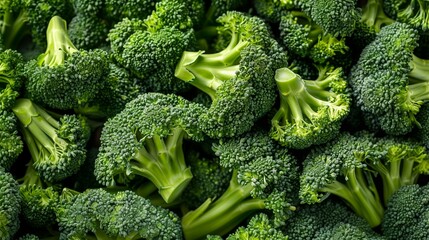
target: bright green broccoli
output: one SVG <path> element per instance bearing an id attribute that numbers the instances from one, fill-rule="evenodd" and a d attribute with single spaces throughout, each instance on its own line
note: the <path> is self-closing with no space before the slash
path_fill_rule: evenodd
<path id="1" fill-rule="evenodd" d="M 30 161 L 24 176 L 17 181 L 20 183 L 19 191 L 22 199 L 21 204 L 22 209 L 21 214 L 25 222 L 30 226 L 34 228 L 40 228 L 49 226 L 55 224 L 55 208 L 57 207 L 57 203 L 59 199 L 59 193 L 51 186 L 47 186 L 40 177 L 38 173 L 34 168 L 33 161 Z"/>
<path id="2" fill-rule="evenodd" d="M 285 62 L 287 58 L 281 47 L 272 38 L 265 23 L 260 18 L 248 16 L 238 12 L 228 12 L 217 20 L 222 26 L 218 28 L 220 36 L 226 35 L 230 37 L 229 44 L 222 51 L 215 53 L 204 53 L 204 51 L 192 52 L 188 51 L 184 52 L 182 57 L 176 68 L 176 77 L 194 86 L 209 95 L 212 101 L 210 108 L 201 116 L 205 133 L 212 138 L 229 137 L 244 133 L 252 127 L 255 121 L 267 113 L 273 105 L 276 97 L 275 90 L 275 83 L 273 79 L 275 69 Z"/>
<path id="3" fill-rule="evenodd" d="M 66 27 L 66 23 L 62 18 L 55 16 L 50 21 L 47 32 L 48 45 L 45 53 L 41 54 L 37 60 L 30 61 L 26 66 L 26 76 L 28 79 L 26 86 L 26 92 L 29 98 L 33 100 L 53 108 L 60 109 L 72 109 L 85 104 L 93 99 L 105 85 L 102 77 L 108 70 L 108 63 L 107 54 L 101 50 L 86 51 L 77 49 L 70 40 Z"/>
<path id="4" fill-rule="evenodd" d="M 155 184 L 164 200 L 169 203 L 179 197 L 192 178 L 192 173 L 186 162 L 183 150 L 183 141 L 188 138 L 200 142 L 203 138 L 198 118 L 205 109 L 201 105 L 190 102 L 176 95 L 166 95 L 158 93 L 148 93 L 141 95 L 127 104 L 124 110 L 106 122 L 101 135 L 101 143 L 100 152 L 96 161 L 95 175 L 100 183 L 107 186 L 113 186 L 117 184 L 125 184 L 137 176 L 145 177 Z"/>
<path id="5" fill-rule="evenodd" d="M 422 186 L 416 185 L 409 185 L 401 188 L 394 194 L 388 203 L 384 219 L 383 218 L 382 229 L 383 234 L 388 240 L 401 239 L 425 239 L 429 234 L 429 207 L 428 203 L 429 189 L 429 185 Z"/>
<path id="6" fill-rule="evenodd" d="M 133 19 L 132 18 L 144 19 L 152 13 L 155 8 L 156 3 L 161 0 L 130 0 L 126 1 L 116 0 L 105 0 L 104 11 L 106 15 L 106 18 L 113 22 L 118 22 L 125 18 Z M 93 1 L 87 1 L 90 3 Z"/>
<path id="7" fill-rule="evenodd" d="M 14 50 L 8 49 L 0 52 L 0 110 L 8 110 L 14 105 L 15 99 L 19 96 L 21 87 L 23 86 L 24 81 L 24 77 L 22 73 L 24 64 L 24 60 L 21 54 Z"/>
<path id="8" fill-rule="evenodd" d="M 137 195 L 131 191 L 125 191 L 112 194 L 102 189 L 92 189 L 73 196 L 65 197 L 67 199 L 61 201 L 57 210 L 57 217 L 61 233 L 60 240 L 73 239 L 121 240 L 126 239 L 153 239 L 178 240 L 183 239 L 178 216 L 171 211 L 152 205 L 150 201 Z"/>
<path id="9" fill-rule="evenodd" d="M 281 17 L 284 13 L 286 11 L 298 8 L 298 0 L 255 0 L 253 4 L 257 14 L 263 18 L 268 20 L 268 21 L 277 23 L 280 22 Z"/>
<path id="10" fill-rule="evenodd" d="M 0 167 L 0 230 L 0 239 L 10 240 L 18 230 L 20 226 L 19 214 L 21 210 L 20 204 L 21 200 L 19 193 L 19 188 L 18 184 L 14 179 L 12 175 Z"/>
<path id="11" fill-rule="evenodd" d="M 409 24 L 420 31 L 424 32 L 429 30 L 429 4 L 424 0 L 384 0 L 384 8 L 387 14 L 391 17 L 400 22 Z"/>
<path id="12" fill-rule="evenodd" d="M 364 132 L 353 135 L 346 133 L 341 134 L 337 139 L 321 147 L 312 149 L 304 162 L 304 168 L 301 177 L 300 197 L 302 202 L 310 204 L 319 202 L 331 194 L 338 196 L 347 202 L 354 212 L 366 220 L 373 227 L 378 226 L 383 218 L 384 208 L 383 202 L 386 203 L 401 186 L 415 184 L 418 180 L 419 174 L 429 174 L 429 158 L 425 149 L 414 142 L 391 138 L 377 138 L 370 134 Z M 382 185 L 375 185 L 376 177 L 381 179 Z"/>
<path id="13" fill-rule="evenodd" d="M 320 240 L 324 239 L 328 240 L 339 239 L 348 239 L 352 240 L 365 239 L 383 239 L 374 233 L 365 220 L 357 216 L 352 212 L 348 210 L 346 206 L 327 199 L 321 203 L 309 206 L 304 205 L 297 209 L 295 213 L 286 223 L 281 229 L 290 239 L 309 240 L 317 239 Z"/>
<path id="14" fill-rule="evenodd" d="M 348 115 L 351 100 L 347 88 L 347 83 L 342 69 L 328 66 L 318 66 L 319 76 L 314 80 L 305 80 L 288 68 L 281 68 L 276 71 L 275 78 L 280 95 L 280 106 L 271 121 L 271 137 L 283 145 L 292 148 L 302 149 L 314 145 L 325 143 L 336 136 L 338 134 L 342 121 Z"/>
<path id="15" fill-rule="evenodd" d="M 0 168 L 5 168 L 3 169 L 9 170 L 19 156 L 23 151 L 23 143 L 19 135 L 18 136 L 17 120 L 12 111 L 2 110 L 4 111 L 0 111 L 0 140 L 1 138 L 0 145 Z"/>
<path id="16" fill-rule="evenodd" d="M 336 37 L 332 34 L 326 32 L 310 18 L 310 16 L 304 12 L 294 10 L 296 11 L 287 11 L 282 15 L 279 27 L 280 33 L 280 37 L 285 47 L 293 53 L 301 57 L 308 57 L 317 63 L 333 62 L 337 62 L 338 58 L 344 57 L 350 48 L 346 45 L 345 38 L 340 36 Z"/>
<path id="17" fill-rule="evenodd" d="M 410 132 L 414 125 L 418 125 L 415 116 L 419 111 L 421 105 L 429 100 L 429 90 L 426 86 L 429 80 L 429 67 L 428 60 L 419 58 L 412 53 L 416 47 L 419 36 L 416 31 L 408 25 L 403 23 L 396 22 L 381 29 L 375 40 L 368 45 L 363 51 L 357 64 L 353 67 L 350 78 L 350 82 L 357 103 L 363 112 L 370 127 L 375 130 L 382 130 L 388 134 L 397 135 L 402 135 Z"/>
<path id="18" fill-rule="evenodd" d="M 225 235 L 239 225 L 245 219 L 252 214 L 265 210 L 273 215 L 273 226 L 277 227 L 283 225 L 294 209 L 296 199 L 298 172 L 296 161 L 286 150 L 271 140 L 266 132 L 252 132 L 236 138 L 222 140 L 213 146 L 215 153 L 220 157 L 220 165 L 233 172 L 230 183 L 226 191 L 219 197 L 215 199 L 209 199 L 196 209 L 187 213 L 182 219 L 182 226 L 185 238 L 190 240 L 202 238 L 209 234 L 218 235 Z"/>
<path id="19" fill-rule="evenodd" d="M 85 120 L 74 115 L 64 115 L 58 120 L 54 118 L 45 110 L 28 99 L 21 98 L 17 100 L 15 105 L 12 109 L 19 120 L 21 127 L 21 131 L 34 163 L 34 167 L 39 174 L 41 178 L 49 182 L 59 181 L 76 173 L 84 161 L 86 153 L 85 147 L 90 135 L 89 126 Z"/>

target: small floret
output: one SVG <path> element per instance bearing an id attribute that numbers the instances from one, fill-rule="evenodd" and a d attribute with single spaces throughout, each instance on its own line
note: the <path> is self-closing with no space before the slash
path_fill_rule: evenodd
<path id="1" fill-rule="evenodd" d="M 21 200 L 19 193 L 19 188 L 18 184 L 14 179 L 12 175 L 0 167 L 0 239 L 4 239 L 6 240 L 13 239 L 14 234 L 18 231 L 20 225 L 19 214 L 21 210 L 20 204 Z"/>
<path id="2" fill-rule="evenodd" d="M 183 150 L 183 141 L 188 138 L 197 141 L 203 140 L 198 118 L 205 109 L 200 105 L 186 100 L 176 95 L 166 95 L 158 93 L 147 93 L 140 96 L 127 104 L 124 110 L 114 117 L 108 120 L 102 131 L 100 152 L 96 161 L 95 175 L 100 183 L 107 186 L 113 186 L 117 184 L 126 184 L 132 179 L 139 176 L 149 179 L 158 189 L 160 194 L 167 203 L 172 202 L 179 197 L 192 178 L 192 173 L 186 162 Z"/>
<path id="3" fill-rule="evenodd" d="M 422 32 L 429 30 L 429 6 L 426 0 L 384 0 L 384 5 L 386 13 L 393 18 L 400 22 L 405 23 L 412 25 L 416 29 Z"/>
<path id="4" fill-rule="evenodd" d="M 21 130 L 34 162 L 34 167 L 39 174 L 41 178 L 49 182 L 59 181 L 76 173 L 84 161 L 86 152 L 85 146 L 90 134 L 89 126 L 84 119 L 81 119 L 74 115 L 64 115 L 58 120 L 54 118 L 45 110 L 28 99 L 21 98 L 17 100 L 15 105 L 12 110 L 19 120 L 21 126 Z"/>
<path id="5" fill-rule="evenodd" d="M 272 119 L 271 137 L 283 145 L 292 148 L 302 149 L 314 145 L 325 143 L 336 136 L 338 134 L 342 120 L 349 114 L 351 100 L 347 88 L 347 84 L 342 69 L 326 66 L 318 66 L 319 76 L 314 80 L 305 80 L 287 68 L 277 69 L 275 77 L 280 95 L 280 105 L 278 110 Z"/>
<path id="6" fill-rule="evenodd" d="M 10 168 L 22 152 L 23 150 L 23 142 L 18 134 L 17 127 L 17 120 L 12 111 L 0 110 L 0 140 L 1 138 L 0 145 L 0 168 L 5 168 L 3 169 L 9 170 Z"/>
<path id="7" fill-rule="evenodd" d="M 0 52 L 0 110 L 8 110 L 14 105 L 15 99 L 19 96 L 21 87 L 23 86 L 24 80 L 22 72 L 24 64 L 24 60 L 22 56 L 19 52 L 12 50 L 8 49 Z"/>
<path id="8" fill-rule="evenodd" d="M 50 107 L 58 109 L 72 109 L 91 101 L 103 87 L 104 83 L 101 78 L 107 71 L 108 64 L 107 55 L 104 51 L 100 50 L 87 51 L 83 50 L 78 50 L 71 41 L 67 32 L 66 23 L 62 18 L 55 16 L 50 21 L 47 32 L 48 44 L 46 52 L 40 55 L 37 60 L 29 61 L 26 67 L 26 77 L 28 77 L 28 81 L 26 85 L 26 92 L 29 98 Z"/>

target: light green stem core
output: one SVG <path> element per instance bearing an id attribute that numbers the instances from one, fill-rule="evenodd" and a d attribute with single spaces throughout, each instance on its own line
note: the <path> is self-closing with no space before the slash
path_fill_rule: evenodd
<path id="1" fill-rule="evenodd" d="M 375 227 L 381 224 L 384 213 L 384 209 L 377 192 L 372 177 L 363 173 L 362 168 L 350 169 L 346 174 L 347 180 L 346 184 L 336 181 L 321 189 L 322 192 L 327 192 L 338 196 L 344 199 L 348 203 L 355 213 L 365 219 L 371 227 Z"/>
<path id="2" fill-rule="evenodd" d="M 26 11 L 22 11 L 17 15 L 19 16 L 15 17 L 15 13 L 10 12 L 6 12 L 3 17 L 3 24 L 2 31 L 4 38 L 4 44 L 5 48 L 10 49 L 8 48 L 15 49 L 16 49 L 19 43 L 25 35 L 29 33 L 28 29 L 25 28 L 26 23 L 27 25 L 28 19 L 28 15 Z"/>
<path id="3" fill-rule="evenodd" d="M 242 41 L 237 34 L 233 34 L 230 42 L 228 46 L 220 52 L 212 54 L 206 54 L 202 51 L 198 52 L 184 52 L 180 61 L 176 67 L 175 76 L 191 84 L 204 92 L 210 96 L 212 100 L 216 99 L 216 90 L 225 82 L 235 77 L 240 67 L 238 63 L 240 59 L 240 54 L 243 49 L 248 46 L 248 42 Z"/>
<path id="4" fill-rule="evenodd" d="M 380 31 L 383 26 L 391 24 L 395 22 L 394 20 L 390 18 L 384 13 L 382 3 L 380 0 L 368 0 L 367 4 L 365 6 L 362 11 L 362 16 L 361 21 L 365 23 L 368 27 L 373 27 L 376 33 L 380 32 Z"/>
<path id="5" fill-rule="evenodd" d="M 214 202 L 210 199 L 203 203 L 200 207 L 193 211 L 188 212 L 182 219 L 182 226 L 185 237 L 188 240 L 201 239 L 209 234 L 224 235 L 236 227 L 248 216 L 255 211 L 264 209 L 265 205 L 263 199 L 254 199 L 250 197 L 250 193 L 253 188 L 250 184 L 243 186 L 238 183 L 237 178 L 237 172 L 234 171 L 229 187 L 221 197 Z"/>
<path id="6" fill-rule="evenodd" d="M 190 181 L 193 177 L 189 167 L 186 164 L 182 146 L 184 137 L 186 133 L 180 128 L 175 128 L 169 136 L 162 138 L 156 135 L 151 138 L 146 139 L 144 146 L 136 152 L 132 161 L 131 170 L 134 174 L 140 175 L 150 180 L 158 189 L 161 196 L 162 196 L 166 203 L 171 203 L 179 197 Z"/>
<path id="7" fill-rule="evenodd" d="M 66 21 L 60 17 L 54 16 L 50 21 L 47 30 L 47 47 L 46 52 L 38 57 L 38 62 L 39 66 L 48 66 L 53 67 L 57 66 L 62 65 L 67 57 L 73 53 L 79 51 L 77 49 L 71 41 L 68 34 Z"/>
<path id="8" fill-rule="evenodd" d="M 429 60 L 423 59 L 413 55 L 413 59 L 410 64 L 412 69 L 408 76 L 409 76 L 409 80 L 408 91 L 411 99 L 418 102 L 421 101 L 425 102 L 429 101 Z"/>

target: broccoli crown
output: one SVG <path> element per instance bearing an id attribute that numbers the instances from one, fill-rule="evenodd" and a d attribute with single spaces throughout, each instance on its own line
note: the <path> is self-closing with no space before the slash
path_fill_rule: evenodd
<path id="1" fill-rule="evenodd" d="M 429 20 L 428 18 L 429 6 L 426 1 L 422 0 L 384 0 L 384 7 L 387 14 L 396 20 L 400 22 L 406 23 L 411 25 L 415 28 L 421 31 L 425 31 L 429 30 Z"/>
<path id="2" fill-rule="evenodd" d="M 294 9 L 298 7 L 297 0 L 255 0 L 254 3 L 254 7 L 258 15 L 271 22 L 275 22 L 276 23 L 280 22 L 281 17 L 284 13 L 285 11 Z"/>
<path id="3" fill-rule="evenodd" d="M 21 54 L 14 50 L 8 49 L 0 52 L 0 110 L 10 109 L 13 105 L 15 101 L 19 94 L 21 88 L 24 82 L 22 72 L 24 64 L 24 60 Z"/>
<path id="4" fill-rule="evenodd" d="M 19 228 L 20 224 L 19 218 L 19 214 L 21 210 L 20 204 L 21 200 L 19 193 L 19 188 L 18 184 L 14 179 L 12 175 L 0 167 L 0 239 L 12 239 L 13 235 L 16 233 Z"/>
<path id="5" fill-rule="evenodd" d="M 69 201 L 63 201 L 57 210 L 57 217 L 61 232 L 60 239 L 84 239 L 93 235 L 97 239 L 135 239 L 139 238 L 144 239 L 183 239 L 178 216 L 168 210 L 152 205 L 149 200 L 143 198 L 130 191 L 125 191 L 114 194 L 109 193 L 102 189 L 90 189 L 74 197 Z"/>
<path id="6" fill-rule="evenodd" d="M 195 209 L 205 202 L 208 198 L 215 199 L 220 197 L 226 190 L 229 184 L 229 180 L 231 177 L 231 173 L 226 169 L 220 166 L 218 157 L 212 159 L 202 156 L 197 152 L 192 151 L 187 156 L 187 160 L 192 171 L 193 177 L 189 184 L 183 193 L 182 198 L 190 209 Z"/>
<path id="7" fill-rule="evenodd" d="M 416 47 L 419 36 L 416 31 L 406 24 L 396 22 L 381 29 L 375 40 L 368 45 L 363 51 L 357 64 L 353 67 L 350 78 L 350 81 L 357 104 L 362 110 L 370 125 L 374 129 L 380 129 L 389 134 L 397 135 L 401 135 L 409 132 L 416 123 L 415 116 L 418 112 L 421 105 L 429 100 L 426 87 L 429 69 L 427 64 L 427 60 L 421 59 L 413 55 L 413 51 Z"/>
<path id="8" fill-rule="evenodd" d="M 149 32 L 156 32 L 163 28 L 169 28 L 173 27 L 179 30 L 184 31 L 191 29 L 193 26 L 193 22 L 191 18 L 191 9 L 187 6 L 185 2 L 177 0 L 162 0 L 156 4 L 156 9 L 144 21 Z"/>
<path id="9" fill-rule="evenodd" d="M 266 214 L 261 213 L 252 217 L 246 227 L 239 227 L 234 233 L 229 235 L 225 240 L 240 240 L 244 239 L 251 240 L 268 239 L 285 240 L 289 240 L 288 236 L 284 235 L 281 231 L 275 228 L 272 222 Z"/>
<path id="10" fill-rule="evenodd" d="M 349 232 L 345 229 L 351 229 L 351 232 L 358 236 L 373 233 L 367 222 L 354 214 L 341 204 L 328 200 L 326 200 L 321 203 L 313 205 L 303 205 L 301 209 L 296 210 L 294 215 L 289 219 L 287 220 L 286 224 L 282 229 L 285 235 L 289 236 L 289 239 L 305 240 L 320 239 L 348 239 L 343 235 L 343 231 Z M 338 236 L 341 238 L 336 238 L 333 236 Z M 350 238 L 353 239 L 362 239 L 360 238 Z"/>
<path id="11" fill-rule="evenodd" d="M 213 146 L 215 153 L 220 157 L 220 165 L 233 172 L 228 189 L 217 200 L 209 199 L 195 210 L 187 213 L 182 220 L 182 227 L 186 239 L 199 239 L 209 234 L 220 235 L 226 234 L 237 226 L 247 217 L 253 213 L 265 209 L 274 215 L 273 226 L 277 227 L 284 224 L 294 208 L 291 204 L 295 202 L 297 187 L 298 172 L 295 159 L 283 148 L 275 144 L 265 132 L 252 132 L 239 137 L 222 140 Z"/>
<path id="12" fill-rule="evenodd" d="M 332 227 L 321 228 L 317 235 L 314 239 L 319 240 L 330 240 L 334 239 L 355 240 L 383 240 L 384 238 L 374 232 L 362 229 L 356 226 L 349 223 L 340 223 Z"/>
<path id="13" fill-rule="evenodd" d="M 287 11 L 282 15 L 279 27 L 280 31 L 280 37 L 284 46 L 293 53 L 301 57 L 309 57 L 314 61 L 318 63 L 322 63 L 335 61 L 336 58 L 345 54 L 350 49 L 346 44 L 345 39 L 340 36 L 337 37 L 334 35 L 324 31 L 321 27 L 312 20 L 309 15 L 301 11 Z"/>
<path id="14" fill-rule="evenodd" d="M 28 79 L 26 89 L 28 97 L 35 101 L 40 102 L 50 107 L 58 109 L 71 109 L 86 103 L 96 96 L 99 91 L 103 86 L 102 77 L 107 70 L 108 64 L 107 55 L 104 51 L 97 49 L 92 51 L 78 50 L 71 41 L 67 32 L 66 23 L 62 18 L 55 16 L 50 21 L 47 32 L 48 45 L 45 53 L 40 55 L 37 60 L 30 61 L 26 66 L 25 72 Z"/>
<path id="15" fill-rule="evenodd" d="M 16 119 L 13 113 L 14 112 L 2 110 L 4 111 L 0 111 L 0 139 L 2 139 L 0 143 L 0 167 L 8 170 L 13 164 L 18 157 L 23 151 L 23 143 L 18 133 L 17 128 Z"/>
<path id="16" fill-rule="evenodd" d="M 144 176 L 157 186 L 161 195 L 167 203 L 171 202 L 179 196 L 192 178 L 192 174 L 185 161 L 183 150 L 183 138 L 190 138 L 199 141 L 203 139 L 198 118 L 205 109 L 200 105 L 189 101 L 176 95 L 166 95 L 159 93 L 147 93 L 139 96 L 127 104 L 124 110 L 114 117 L 107 121 L 102 131 L 100 152 L 96 161 L 95 175 L 100 183 L 110 186 L 120 183 L 126 183 L 137 175 Z"/>
<path id="17" fill-rule="evenodd" d="M 310 8 L 303 8 L 315 22 L 317 24 L 323 29 L 325 33 L 333 34 L 331 35 L 335 36 L 350 36 L 353 32 L 357 23 L 361 18 L 361 13 L 356 6 L 356 1 L 352 0 L 308 0 L 307 3 Z"/>
<path id="18" fill-rule="evenodd" d="M 76 173 L 84 161 L 86 153 L 85 146 L 89 138 L 90 130 L 88 125 L 85 120 L 81 119 L 74 115 L 64 115 L 58 120 L 54 119 L 49 113 L 28 99 L 18 99 L 12 110 L 18 118 L 22 127 L 22 131 L 24 138 L 34 162 L 34 167 L 43 179 L 50 182 L 59 181 Z"/>
<path id="19" fill-rule="evenodd" d="M 105 0 L 105 11 L 107 18 L 112 20 L 114 22 L 119 22 L 124 18 L 128 18 L 132 19 L 133 18 L 144 19 L 151 14 L 154 9 L 155 11 L 155 4 L 160 0 L 129 0 L 125 2 L 120 0 Z"/>
<path id="20" fill-rule="evenodd" d="M 241 6 L 245 5 L 247 1 L 241 0 L 213 0 L 209 3 L 209 7 L 205 14 L 206 22 L 205 24 L 207 25 L 213 22 L 219 17 L 223 15 L 229 11 L 235 10 Z"/>
<path id="21" fill-rule="evenodd" d="M 288 68 L 281 68 L 276 71 L 275 79 L 280 93 L 280 106 L 277 112 L 272 119 L 271 137 L 283 145 L 292 148 L 302 149 L 312 145 L 325 143 L 333 138 L 338 134 L 342 120 L 349 114 L 351 100 L 348 93 L 347 84 L 342 69 L 328 66 L 318 66 L 319 76 L 314 80 L 305 80 Z"/>
<path id="22" fill-rule="evenodd" d="M 104 20 L 94 16 L 86 16 L 82 14 L 78 14 L 71 20 L 69 24 L 69 28 L 68 32 L 70 37 L 71 43 L 72 41 L 77 49 L 93 49 L 101 46 L 106 45 L 106 41 L 109 31 L 109 27 L 108 23 Z"/>
<path id="23" fill-rule="evenodd" d="M 229 137 L 244 133 L 250 129 L 256 120 L 267 113 L 273 105 L 276 97 L 273 77 L 275 68 L 282 64 L 286 64 L 286 55 L 283 50 L 271 36 L 266 25 L 260 18 L 248 16 L 238 12 L 229 12 L 219 17 L 218 22 L 222 25 L 218 28 L 219 36 L 230 36 L 229 45 L 219 52 L 207 55 L 204 51 L 194 52 L 184 52 L 180 62 L 176 67 L 176 76 L 182 80 L 191 84 L 209 95 L 212 100 L 212 104 L 206 113 L 202 116 L 204 132 L 212 138 Z"/>
<path id="24" fill-rule="evenodd" d="M 183 51 L 190 48 L 195 45 L 195 40 L 194 31 L 191 29 L 185 32 L 179 30 L 173 27 L 166 27 L 155 32 L 145 31 L 137 31 L 128 38 L 124 44 L 121 58 L 124 62 L 124 66 L 132 71 L 131 72 L 145 81 L 145 83 L 151 91 L 166 93 L 174 93 L 183 91 L 188 88 L 187 84 L 179 80 L 174 77 L 174 67 L 179 60 Z"/>
<path id="25" fill-rule="evenodd" d="M 388 239 L 425 239 L 429 234 L 428 226 L 429 222 L 429 209 L 428 205 L 429 185 L 424 186 L 414 185 L 409 185 L 401 188 L 394 194 L 388 203 L 386 212 L 383 220 L 382 227 L 383 235 Z"/>

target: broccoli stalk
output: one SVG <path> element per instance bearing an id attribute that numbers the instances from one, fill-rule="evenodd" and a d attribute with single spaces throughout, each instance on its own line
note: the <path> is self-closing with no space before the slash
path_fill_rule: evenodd
<path id="1" fill-rule="evenodd" d="M 429 20 L 428 16 L 429 6 L 425 0 L 403 0 L 399 1 L 393 0 L 384 0 L 384 4 L 385 8 L 387 14 L 395 19 L 400 22 L 406 23 L 412 25 L 416 29 L 423 31 L 427 31 L 429 28 Z"/>
<path id="2" fill-rule="evenodd" d="M 43 109 L 28 99 L 18 99 L 15 105 L 12 109 L 15 114 L 21 123 L 23 136 L 27 144 L 34 162 L 34 166 L 42 178 L 48 181 L 59 181 L 77 172 L 83 162 L 84 162 L 86 153 L 85 146 L 89 136 L 89 127 L 84 120 L 79 119 L 74 116 L 63 116 L 59 121 L 55 119 Z"/>
<path id="3" fill-rule="evenodd" d="M 3 20 L 2 27 L 0 31 L 3 35 L 4 38 L 3 41 L 5 48 L 9 48 L 16 49 L 17 45 L 22 39 L 25 36 L 30 33 L 29 29 L 25 28 L 28 23 L 28 15 L 27 11 L 20 9 L 18 14 L 11 9 L 7 9 L 3 16 Z M 3 6 L 0 7 L 3 8 Z M 9 1 L 4 1 L 7 2 Z"/>
<path id="4" fill-rule="evenodd" d="M 414 55 L 413 54 L 411 63 L 412 69 L 408 75 L 409 80 L 408 89 L 408 95 L 407 99 L 409 99 L 418 104 L 417 112 L 414 112 L 416 115 L 419 109 L 419 106 L 425 102 L 429 101 L 429 60 L 420 58 Z"/>
<path id="5" fill-rule="evenodd" d="M 272 119 L 272 127 L 271 136 L 283 145 L 294 148 L 305 148 L 315 144 L 322 144 L 334 137 L 339 131 L 341 120 L 349 113 L 350 100 L 346 92 L 346 83 L 342 76 L 342 72 L 341 68 L 318 67 L 319 73 L 319 77 L 315 80 L 304 80 L 288 68 L 277 69 L 275 77 L 280 95 L 280 105 L 279 109 Z"/>
<path id="6" fill-rule="evenodd" d="M 362 14 L 361 21 L 362 22 L 367 26 L 372 29 L 376 32 L 380 32 L 381 28 L 385 25 L 393 24 L 394 20 L 388 17 L 385 13 L 383 9 L 383 4 L 382 0 L 368 0 L 368 1 L 365 5 L 362 10 Z"/>

